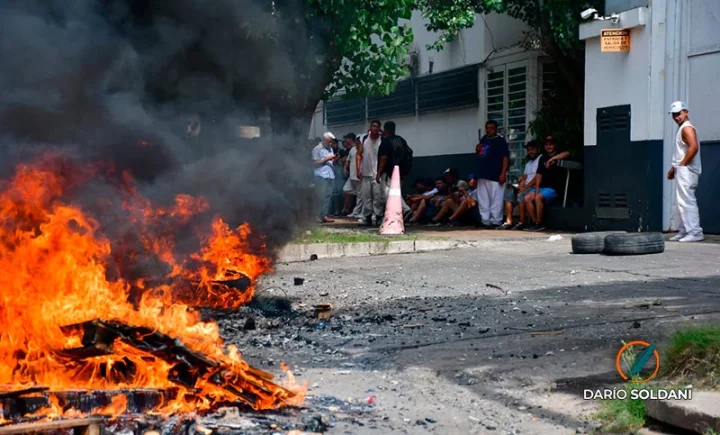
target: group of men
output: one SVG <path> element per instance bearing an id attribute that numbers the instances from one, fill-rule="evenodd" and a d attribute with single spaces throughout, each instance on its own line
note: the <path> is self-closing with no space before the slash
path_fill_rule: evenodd
<path id="1" fill-rule="evenodd" d="M 315 181 L 321 199 L 317 217 L 317 223 L 331 223 L 331 204 L 335 180 L 338 176 L 332 168 L 339 166 L 343 168 L 343 174 L 347 179 L 342 189 L 345 195 L 345 203 L 340 215 L 357 218 L 361 226 L 378 226 L 381 222 L 384 214 L 390 179 L 395 165 L 400 166 L 402 176 L 409 172 L 412 152 L 405 139 L 396 134 L 396 124 L 389 120 L 383 127 L 379 120 L 373 120 L 368 133 L 357 136 L 353 133 L 345 134 L 342 143 L 345 153 L 335 152 L 333 148 L 338 148 L 338 141 L 332 133 L 327 132 L 323 135 L 322 142 L 312 149 L 312 157 L 315 167 L 314 173 Z M 403 211 L 409 211 L 407 204 L 403 202 Z"/>
<path id="2" fill-rule="evenodd" d="M 434 183 L 417 182 L 418 194 L 407 196 L 402 205 L 407 221 L 414 223 L 430 218 L 429 225 L 439 225 L 445 219 L 456 225 L 458 218 L 471 210 L 477 224 L 486 228 L 544 230 L 543 219 L 545 205 L 559 197 L 566 187 L 566 173 L 557 163 L 569 156 L 568 152 L 560 150 L 558 141 L 551 136 L 546 137 L 543 146 L 534 140 L 525 145 L 527 161 L 516 187 L 508 184 L 509 150 L 507 141 L 498 132 L 498 122 L 490 120 L 485 123 L 485 134 L 476 147 L 476 172 L 470 175 L 467 182 L 460 180 L 456 171 L 449 169 Z M 342 139 L 346 154 L 343 173 L 347 179 L 343 189 L 347 195 L 343 215 L 358 218 L 363 226 L 378 225 L 383 215 L 388 191 L 388 183 L 395 165 L 400 165 L 403 177 L 410 171 L 412 152 L 405 140 L 395 133 L 395 122 L 388 121 L 382 130 L 380 121 L 374 120 L 368 133 L 360 136 L 349 133 Z M 688 108 L 684 102 L 678 101 L 672 104 L 669 112 L 678 127 L 672 164 L 666 178 L 676 181 L 673 220 L 679 232 L 669 240 L 684 242 L 696 242 L 704 240 L 695 193 L 702 169 L 699 144 L 695 128 L 690 122 Z M 321 223 L 331 222 L 330 203 L 336 176 L 333 167 L 342 155 L 333 151 L 333 145 L 337 150 L 337 139 L 329 131 L 312 151 L 315 168 L 315 181 L 322 199 L 317 219 Z M 519 210 L 519 222 L 513 222 L 513 212 L 516 205 Z M 357 197 L 357 203 L 352 211 L 352 197 Z"/>
<path id="3" fill-rule="evenodd" d="M 543 146 L 534 140 L 526 144 L 527 162 L 516 187 L 508 183 L 509 147 L 504 137 L 498 133 L 498 123 L 490 119 L 485 126 L 486 133 L 476 147 L 476 172 L 469 175 L 467 181 L 459 180 L 457 170 L 449 169 L 431 185 L 423 180 L 415 184 L 420 193 L 407 198 L 414 212 L 408 223 L 418 223 L 429 218 L 428 226 L 439 226 L 446 221 L 452 226 L 471 224 L 486 228 L 540 231 L 544 228 L 543 223 L 544 206 L 558 197 L 565 187 L 565 171 L 557 166 L 557 162 L 568 157 L 570 153 L 560 151 L 558 143 L 553 137 L 547 137 Z M 516 206 L 519 210 L 519 222 L 513 222 L 513 213 Z"/>

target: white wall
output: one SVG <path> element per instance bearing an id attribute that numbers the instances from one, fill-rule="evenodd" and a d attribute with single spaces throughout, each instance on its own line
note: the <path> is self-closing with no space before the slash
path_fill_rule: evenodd
<path id="1" fill-rule="evenodd" d="M 442 111 L 415 116 L 393 117 L 389 119 L 381 119 L 382 123 L 389 120 L 395 121 L 398 134 L 406 139 L 413 150 L 414 156 L 421 157 L 425 156 L 472 153 L 478 138 L 478 108 L 468 108 L 470 109 Z M 331 127 L 329 130 L 337 137 L 341 137 L 350 132 L 357 134 L 365 134 L 369 129 L 369 122 L 365 123 L 349 124 Z"/>
<path id="2" fill-rule="evenodd" d="M 698 129 L 701 141 L 711 141 L 720 140 L 720 109 L 718 105 L 720 101 L 720 37 L 720 0 L 695 0 L 688 5 L 689 24 L 688 59 L 688 94 L 686 98 L 691 114 L 691 119 Z"/>
<path id="3" fill-rule="evenodd" d="M 597 130 L 596 119 L 597 109 L 603 107 L 630 104 L 632 108 L 631 123 L 631 140 L 636 141 L 662 138 L 662 131 L 650 131 L 649 110 L 651 78 L 653 74 L 660 74 L 660 71 L 651 71 L 651 32 L 645 24 L 649 11 L 645 7 L 643 13 L 637 9 L 620 14 L 620 22 L 614 25 L 608 21 L 587 23 L 581 26 L 581 36 L 586 40 L 585 73 L 584 142 L 586 146 L 597 145 Z M 607 28 L 627 28 L 631 25 L 635 25 L 631 30 L 631 50 L 625 53 L 601 52 L 600 30 Z"/>

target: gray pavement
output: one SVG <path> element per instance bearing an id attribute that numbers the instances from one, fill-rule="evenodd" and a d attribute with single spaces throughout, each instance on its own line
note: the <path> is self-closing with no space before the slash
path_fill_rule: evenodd
<path id="1" fill-rule="evenodd" d="M 361 419 L 340 422 L 327 433 L 431 433 L 447 434 L 514 433 L 555 434 L 591 431 L 595 424 L 587 419 L 598 407 L 598 402 L 582 400 L 581 390 L 619 383 L 613 360 L 623 341 L 638 339 L 659 343 L 678 327 L 720 321 L 720 244 L 667 244 L 666 253 L 650 256 L 618 257 L 571 255 L 568 237 L 562 240 L 480 241 L 478 247 L 431 253 L 325 260 L 281 265 L 259 285 L 259 296 L 288 296 L 293 302 L 293 313 L 262 318 L 256 331 L 240 332 L 244 316 L 256 315 L 244 310 L 219 321 L 227 339 L 238 345 L 249 363 L 276 373 L 279 360 L 289 363 L 310 386 L 309 395 L 331 395 L 353 403 L 366 403 L 373 396 L 372 412 Z M 320 302 L 333 304 L 333 317 L 322 325 L 312 317 L 311 306 Z M 304 286 L 293 286 L 293 277 L 305 277 Z"/>

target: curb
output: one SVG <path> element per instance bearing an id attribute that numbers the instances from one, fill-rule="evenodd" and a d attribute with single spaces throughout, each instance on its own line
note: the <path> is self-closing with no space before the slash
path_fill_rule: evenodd
<path id="1" fill-rule="evenodd" d="M 314 259 L 327 259 L 349 257 L 361 257 L 382 255 L 437 251 L 474 246 L 475 244 L 459 240 L 409 240 L 406 241 L 372 242 L 350 243 L 340 243 L 294 244 L 288 245 L 280 251 L 277 261 L 283 263 L 302 262 Z"/>
<path id="2" fill-rule="evenodd" d="M 720 393 L 712 392 L 693 392 L 692 402 L 685 402 L 673 400 L 646 400 L 645 404 L 648 415 L 653 418 L 664 423 L 680 428 L 700 433 L 704 433 L 710 428 L 714 430 L 720 430 L 720 412 L 718 409 L 717 404 L 720 399 Z"/>

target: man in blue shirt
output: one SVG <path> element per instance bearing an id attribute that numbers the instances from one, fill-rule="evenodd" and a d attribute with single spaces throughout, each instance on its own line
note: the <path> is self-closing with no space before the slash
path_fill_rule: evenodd
<path id="1" fill-rule="evenodd" d="M 476 167 L 478 207 L 482 226 L 490 228 L 498 227 L 503 221 L 503 191 L 509 165 L 509 149 L 507 141 L 497 133 L 498 123 L 493 120 L 488 120 L 485 125 L 486 135 L 481 138 L 479 143 L 476 147 Z"/>
<path id="2" fill-rule="evenodd" d="M 336 137 L 330 132 L 326 132 L 322 138 L 322 142 L 312 149 L 312 157 L 315 167 L 314 171 L 315 183 L 320 201 L 320 207 L 318 211 L 317 220 L 318 223 L 330 223 L 334 221 L 329 219 L 331 202 L 333 192 L 335 175 L 333 168 L 334 162 L 339 158 L 339 154 L 335 154 L 331 146 Z"/>

